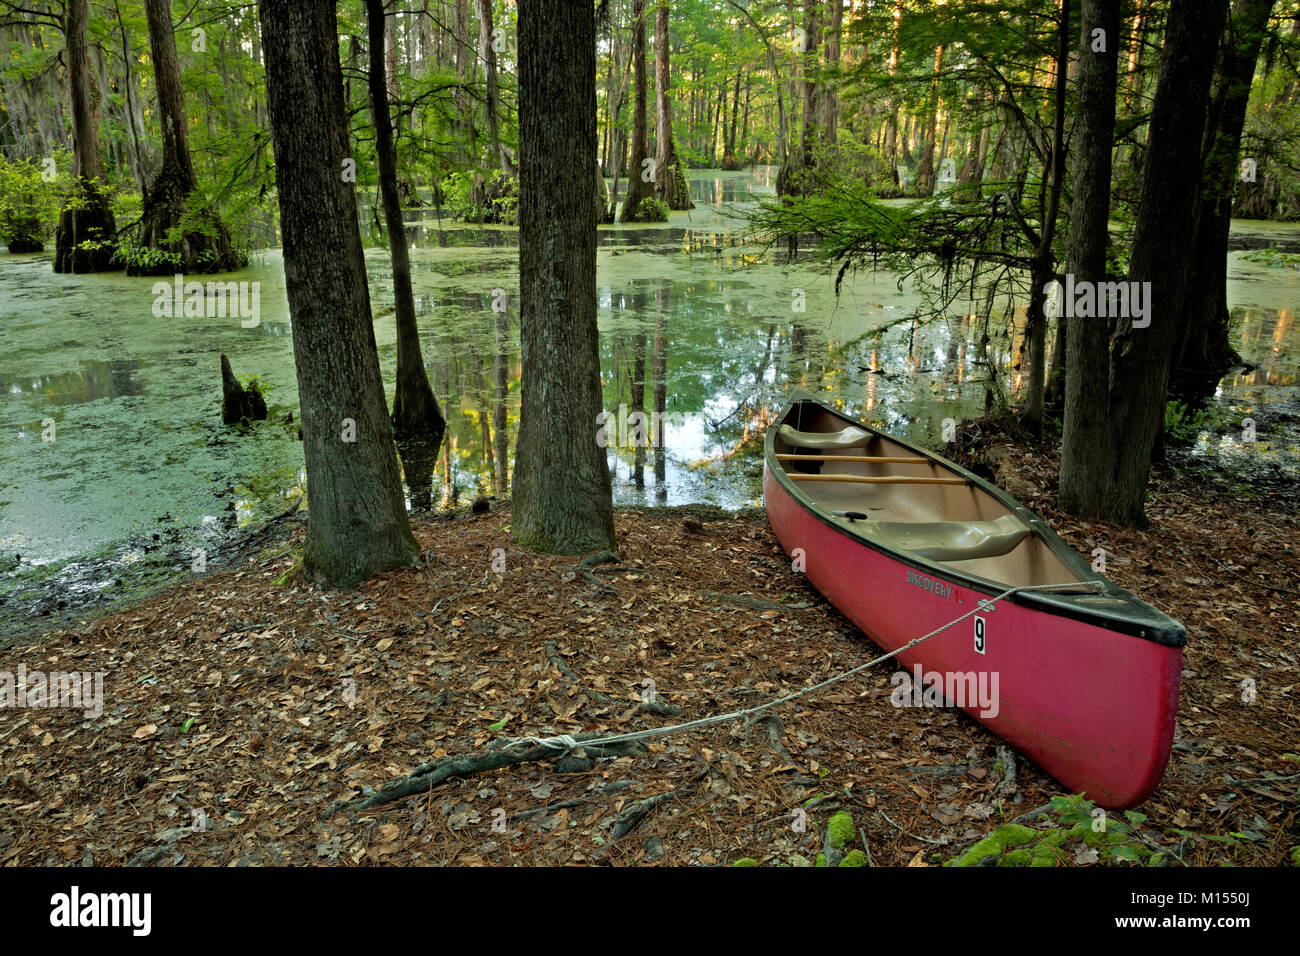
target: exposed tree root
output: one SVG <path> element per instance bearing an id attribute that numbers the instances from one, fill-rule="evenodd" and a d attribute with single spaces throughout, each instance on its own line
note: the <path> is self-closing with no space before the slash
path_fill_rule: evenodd
<path id="1" fill-rule="evenodd" d="M 629 804 L 616 817 L 610 835 L 610 842 L 617 841 L 635 829 L 653 809 L 665 802 L 683 793 L 708 775 L 712 767 L 712 761 L 687 782 L 678 787 Z"/>
<path id="2" fill-rule="evenodd" d="M 421 765 L 406 776 L 390 783 L 363 800 L 353 802 L 339 801 L 332 805 L 326 813 L 327 818 L 339 809 L 362 810 L 390 803 L 417 794 L 427 792 L 437 785 L 452 777 L 461 777 L 523 763 L 561 757 L 565 753 L 550 747 L 539 745 L 506 749 L 506 745 L 513 741 L 504 738 L 495 742 L 484 753 L 451 756 Z M 592 745 L 581 748 L 590 757 L 628 756 L 641 750 L 640 745 L 634 742 L 609 745 Z M 605 735 L 597 732 L 574 735 L 575 740 L 580 742 Z"/>
<path id="3" fill-rule="evenodd" d="M 799 609 L 809 607 L 809 603 L 804 603 L 792 605 L 741 595 L 719 592 L 705 591 L 700 593 L 702 597 L 716 601 L 723 601 L 759 610 L 782 610 Z"/>

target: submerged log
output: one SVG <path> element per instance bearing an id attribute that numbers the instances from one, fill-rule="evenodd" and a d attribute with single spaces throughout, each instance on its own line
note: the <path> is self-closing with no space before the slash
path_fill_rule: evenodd
<path id="1" fill-rule="evenodd" d="M 233 372 L 227 356 L 222 353 L 221 360 L 222 388 L 223 392 L 222 405 L 222 413 L 223 423 L 229 425 L 248 421 L 265 420 L 268 414 L 267 405 L 255 383 L 246 389 L 240 384 Z"/>

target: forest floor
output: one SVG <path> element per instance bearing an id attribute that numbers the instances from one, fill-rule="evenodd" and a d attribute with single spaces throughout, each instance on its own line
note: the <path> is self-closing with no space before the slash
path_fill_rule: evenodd
<path id="1" fill-rule="evenodd" d="M 360 811 L 348 807 L 431 760 L 484 753 L 499 737 L 622 731 L 669 724 L 748 707 L 857 666 L 880 652 L 791 570 L 762 514 L 661 508 L 617 513 L 618 565 L 591 565 L 517 550 L 508 534 L 509 510 L 473 516 L 464 511 L 416 520 L 425 566 L 380 574 L 354 591 L 325 593 L 295 583 L 291 574 L 301 521 L 283 522 L 284 537 L 241 563 L 87 623 L 54 631 L 5 655 L 32 671 L 104 672 L 104 713 L 94 720 L 69 707 L 11 711 L 0 734 L 0 865 L 589 864 L 727 865 L 747 856 L 765 865 L 812 860 L 821 849 L 831 811 L 849 812 L 874 865 L 935 865 L 1063 791 L 960 710 L 892 707 L 889 664 L 779 709 L 777 721 L 718 724 L 652 740 L 639 753 L 597 760 L 539 760 L 453 777 L 404 799 Z M 1241 499 L 1161 469 L 1154 478 L 1147 531 L 1065 519 L 1051 507 L 1056 471 L 1051 454 L 1012 450 L 1018 494 L 1083 555 L 1105 547 L 1110 577 L 1185 623 L 1189 634 L 1176 740 L 1162 786 L 1141 808 L 1140 841 L 1188 864 L 1279 865 L 1293 859 L 1297 831 L 1297 591 L 1300 581 L 1296 511 L 1291 504 Z M 680 716 L 646 712 L 647 679 Z M 1254 702 L 1243 702 L 1244 678 L 1257 683 Z"/>

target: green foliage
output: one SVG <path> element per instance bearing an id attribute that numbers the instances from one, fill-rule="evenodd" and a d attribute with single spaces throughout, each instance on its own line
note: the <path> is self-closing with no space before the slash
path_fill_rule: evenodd
<path id="1" fill-rule="evenodd" d="M 1243 253 L 1241 258 L 1273 267 L 1300 269 L 1300 254 L 1282 252 L 1273 247 L 1269 247 L 1264 249 L 1252 250 Z"/>
<path id="2" fill-rule="evenodd" d="M 635 210 L 623 213 L 620 218 L 620 222 L 668 222 L 669 207 L 666 203 L 652 196 L 648 196 L 641 199 Z"/>
<path id="3" fill-rule="evenodd" d="M 35 162 L 23 160 L 9 161 L 0 154 L 0 239 L 16 251 L 23 249 L 37 250 L 52 233 L 57 221 L 62 199 L 58 176 L 51 180 L 42 175 L 43 166 Z M 60 159 L 65 169 L 68 161 L 66 149 L 56 159 L 56 173 Z"/>
<path id="4" fill-rule="evenodd" d="M 437 184 L 443 210 L 453 218 L 470 222 L 512 224 L 517 223 L 518 185 L 517 179 L 496 171 L 487 176 L 476 170 L 461 170 L 450 173 Z"/>
<path id="5" fill-rule="evenodd" d="M 1081 795 L 1052 797 L 1050 811 L 1042 818 L 1047 824 L 1033 827 L 1010 823 L 1000 826 L 986 837 L 944 865 L 958 867 L 990 865 L 1047 867 L 1077 863 L 1094 863 L 1104 865 L 1130 864 L 1151 867 L 1167 865 L 1170 860 L 1181 861 L 1177 854 L 1156 844 L 1152 835 L 1140 830 L 1148 817 L 1134 810 L 1107 814 Z M 1171 828 L 1175 835 L 1239 845 L 1238 838 L 1194 834 Z"/>
<path id="6" fill-rule="evenodd" d="M 462 215 L 471 207 L 471 193 L 473 182 L 473 172 L 465 170 L 459 170 L 450 173 L 439 181 L 437 188 L 440 192 L 442 205 L 454 216 Z"/>
<path id="7" fill-rule="evenodd" d="M 1165 416 L 1166 439 L 1170 444 L 1182 446 L 1193 444 L 1199 435 L 1209 425 L 1209 416 L 1205 409 L 1195 409 L 1178 400 L 1172 400 L 1166 403 Z"/>
<path id="8" fill-rule="evenodd" d="M 1295 32 L 1290 32 L 1274 39 L 1266 39 L 1266 70 L 1252 85 L 1240 156 L 1256 161 L 1256 182 L 1237 181 L 1234 199 L 1234 216 L 1294 221 L 1300 218 L 1300 178 L 1296 174 L 1295 156 L 1300 152 L 1300 98 L 1295 97 L 1295 58 L 1300 49 Z"/>
<path id="9" fill-rule="evenodd" d="M 266 380 L 261 376 L 257 374 L 252 374 L 245 376 L 237 376 L 241 385 L 246 391 L 259 394 L 264 400 L 268 400 L 270 396 L 270 389 Z"/>
<path id="10" fill-rule="evenodd" d="M 140 246 L 132 242 L 121 242 L 115 252 L 115 261 L 129 267 L 141 267 L 152 273 L 157 271 L 160 266 L 169 266 L 176 271 L 181 271 L 181 257 L 179 253 L 157 248 Z"/>

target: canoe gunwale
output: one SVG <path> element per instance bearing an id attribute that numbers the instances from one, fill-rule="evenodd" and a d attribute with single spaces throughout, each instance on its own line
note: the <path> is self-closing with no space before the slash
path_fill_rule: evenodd
<path id="1" fill-rule="evenodd" d="M 1104 584 L 1103 596 L 1125 601 L 1123 606 L 1107 609 L 1076 604 L 1066 595 L 1050 592 L 1020 591 L 1005 600 L 1164 646 L 1184 647 L 1187 633 L 1181 624 L 1096 572 L 1038 516 L 1000 488 L 959 465 L 899 437 L 850 418 L 818 401 L 814 396 L 802 390 L 793 391 L 775 422 L 767 430 L 764 441 L 764 465 L 784 492 L 806 512 L 836 532 L 899 563 L 992 597 L 1002 593 L 1009 585 L 953 568 L 910 552 L 898 550 L 836 520 L 800 489 L 776 457 L 775 441 L 780 424 L 786 421 L 796 404 L 810 403 L 843 421 L 902 446 L 969 481 L 976 488 L 992 497 L 1023 521 L 1044 544 L 1083 581 L 1095 581 Z"/>

